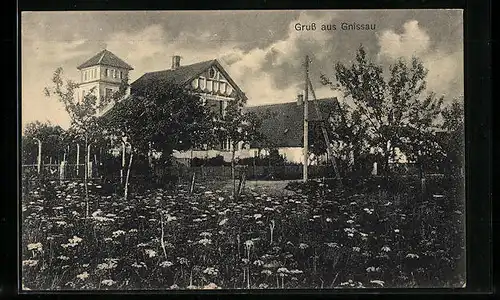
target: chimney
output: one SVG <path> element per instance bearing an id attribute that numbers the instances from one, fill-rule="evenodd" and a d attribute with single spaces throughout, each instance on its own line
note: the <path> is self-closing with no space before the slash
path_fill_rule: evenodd
<path id="1" fill-rule="evenodd" d="M 173 56 L 172 57 L 172 65 L 171 69 L 174 70 L 180 67 L 180 63 L 181 57 L 179 55 L 175 55 Z"/>
<path id="2" fill-rule="evenodd" d="M 303 94 L 298 94 L 297 97 L 297 106 L 299 106 L 303 105 Z"/>

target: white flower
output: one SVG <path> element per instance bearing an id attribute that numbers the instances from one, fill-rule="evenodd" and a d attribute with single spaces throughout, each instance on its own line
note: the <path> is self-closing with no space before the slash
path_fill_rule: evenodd
<path id="1" fill-rule="evenodd" d="M 182 264 L 186 265 L 188 264 L 188 260 L 186 258 L 182 257 L 178 257 L 177 259 L 179 263 L 179 264 L 184 265 Z"/>
<path id="2" fill-rule="evenodd" d="M 380 270 L 380 268 L 378 267 L 376 268 L 372 266 L 369 267 L 365 270 L 368 272 L 379 272 Z"/>
<path id="3" fill-rule="evenodd" d="M 326 222 L 332 222 L 332 219 L 328 217 L 327 219 L 326 217 Z"/>
<path id="4" fill-rule="evenodd" d="M 58 256 L 57 258 L 64 261 L 69 260 L 69 257 L 61 255 L 62 256 Z"/>
<path id="5" fill-rule="evenodd" d="M 299 248 L 303 250 L 308 248 L 310 246 L 304 243 L 300 243 L 299 246 Z"/>
<path id="6" fill-rule="evenodd" d="M 25 260 L 22 262 L 23 266 L 28 266 L 32 267 L 37 265 L 38 264 L 38 260 Z"/>
<path id="7" fill-rule="evenodd" d="M 150 258 L 152 258 L 156 256 L 157 254 L 157 252 L 151 249 L 146 249 L 145 252 Z"/>
<path id="8" fill-rule="evenodd" d="M 251 247 L 255 244 L 254 243 L 252 240 L 246 240 L 248 241 L 244 241 L 246 242 L 244 243 L 246 247 L 250 248 Z"/>
<path id="9" fill-rule="evenodd" d="M 60 226 L 64 226 L 67 225 L 67 222 L 63 221 L 56 221 L 56 225 Z"/>
<path id="10" fill-rule="evenodd" d="M 86 271 L 82 273 L 77 275 L 76 277 L 79 279 L 84 280 L 89 277 L 89 273 Z"/>
<path id="11" fill-rule="evenodd" d="M 348 224 L 353 224 L 354 222 L 354 221 L 350 219 L 346 221 Z"/>
<path id="12" fill-rule="evenodd" d="M 260 266 L 264 265 L 264 262 L 261 260 L 256 260 L 252 263 L 255 265 Z"/>
<path id="13" fill-rule="evenodd" d="M 353 251 L 358 252 L 360 252 L 360 247 L 353 247 L 353 249 L 352 247 Z"/>
<path id="14" fill-rule="evenodd" d="M 373 213 L 374 209 L 371 209 L 365 208 L 363 209 L 366 213 L 371 214 Z"/>
<path id="15" fill-rule="evenodd" d="M 301 274 L 304 272 L 302 270 L 294 269 L 295 270 L 290 270 L 289 273 L 292 274 Z"/>
<path id="16" fill-rule="evenodd" d="M 256 220 L 262 217 L 262 214 L 254 214 L 253 216 L 255 219 Z"/>
<path id="17" fill-rule="evenodd" d="M 399 229 L 395 229 L 394 232 L 399 233 L 401 231 Z"/>
<path id="18" fill-rule="evenodd" d="M 388 252 L 392 251 L 391 250 L 390 247 L 386 246 L 383 246 L 381 249 L 381 251 Z"/>
<path id="19" fill-rule="evenodd" d="M 202 232 L 201 234 L 200 232 L 200 236 L 205 237 L 210 237 L 213 235 L 209 232 Z"/>
<path id="20" fill-rule="evenodd" d="M 217 289 L 219 288 L 215 283 L 211 283 L 209 284 L 204 286 L 203 289 Z"/>
<path id="21" fill-rule="evenodd" d="M 42 243 L 38 242 L 39 243 L 32 243 L 27 245 L 28 250 L 33 250 L 42 251 L 43 245 L 42 247 Z"/>
<path id="22" fill-rule="evenodd" d="M 82 241 L 82 239 L 76 236 L 72 236 L 74 237 L 72 239 L 68 239 L 68 241 L 71 243 L 69 244 L 73 244 L 76 245 Z"/>
<path id="23" fill-rule="evenodd" d="M 219 272 L 220 271 L 216 268 L 210 267 L 208 267 L 202 272 L 209 275 L 212 275 L 217 276 Z"/>
<path id="24" fill-rule="evenodd" d="M 160 263 L 160 266 L 164 268 L 165 268 L 169 267 L 173 265 L 173 263 L 169 261 L 164 261 Z"/>
<path id="25" fill-rule="evenodd" d="M 169 215 L 167 215 L 167 220 L 165 221 L 169 222 L 177 220 L 177 217 Z"/>
<path id="26" fill-rule="evenodd" d="M 227 223 L 228 219 L 226 218 L 224 219 L 223 220 L 219 222 L 219 226 L 221 226 Z"/>
<path id="27" fill-rule="evenodd" d="M 179 286 L 176 284 L 174 284 L 170 286 L 170 289 L 179 289 Z"/>
<path id="28" fill-rule="evenodd" d="M 410 253 L 406 255 L 406 258 L 417 259 L 420 257 L 416 254 L 415 254 Z"/>
<path id="29" fill-rule="evenodd" d="M 330 242 L 326 243 L 327 246 L 333 248 L 337 248 L 338 246 L 338 244 L 334 242 Z"/>
<path id="30" fill-rule="evenodd" d="M 371 280 L 370 283 L 378 284 L 379 285 L 383 287 L 384 285 L 384 281 L 378 280 Z"/>
<path id="31" fill-rule="evenodd" d="M 267 269 L 261 271 L 262 274 L 271 275 L 272 273 L 272 271 Z"/>
<path id="32" fill-rule="evenodd" d="M 131 266 L 137 268 L 146 268 L 146 264 L 143 262 L 141 262 L 139 263 L 136 262 L 131 265 Z"/>
<path id="33" fill-rule="evenodd" d="M 211 239 L 210 239 L 205 238 L 200 240 L 196 243 L 203 244 L 205 246 L 211 244 L 212 244 L 212 243 Z"/>
<path id="34" fill-rule="evenodd" d="M 101 284 L 105 285 L 110 286 L 114 285 L 116 282 L 110 279 L 106 279 L 104 280 L 103 281 L 102 279 Z"/>
<path id="35" fill-rule="evenodd" d="M 121 230 L 116 230 L 118 231 L 114 231 L 112 234 L 113 238 L 118 238 L 120 236 L 125 234 L 125 231 Z"/>

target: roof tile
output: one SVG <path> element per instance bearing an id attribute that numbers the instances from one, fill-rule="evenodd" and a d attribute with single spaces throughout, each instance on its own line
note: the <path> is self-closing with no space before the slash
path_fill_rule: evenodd
<path id="1" fill-rule="evenodd" d="M 132 70 L 134 69 L 128 64 L 111 52 L 105 49 L 104 49 L 88 60 L 76 68 L 81 69 L 97 65 L 104 65 Z"/>

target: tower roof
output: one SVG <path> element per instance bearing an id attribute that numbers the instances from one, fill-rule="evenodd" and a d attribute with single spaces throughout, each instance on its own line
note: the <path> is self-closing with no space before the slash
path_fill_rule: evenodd
<path id="1" fill-rule="evenodd" d="M 97 65 L 104 65 L 114 67 L 122 68 L 130 70 L 134 69 L 128 64 L 111 52 L 105 49 L 104 49 L 88 60 L 79 66 L 78 65 L 77 69 L 81 69 Z"/>

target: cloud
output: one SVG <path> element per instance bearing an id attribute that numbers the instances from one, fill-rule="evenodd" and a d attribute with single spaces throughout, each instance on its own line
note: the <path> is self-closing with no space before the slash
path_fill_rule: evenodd
<path id="1" fill-rule="evenodd" d="M 403 32 L 398 34 L 393 30 L 387 30 L 378 36 L 378 41 L 380 48 L 378 58 L 383 61 L 393 62 L 399 58 L 409 59 L 413 56 L 420 58 L 425 66 L 428 70 L 427 81 L 427 90 L 435 92 L 439 95 L 443 95 L 451 97 L 457 96 L 457 91 L 463 91 L 463 49 L 460 47 L 453 52 L 435 46 L 427 33 L 419 24 L 416 20 L 407 21 L 403 26 Z"/>
<path id="2" fill-rule="evenodd" d="M 398 34 L 392 30 L 384 31 L 379 38 L 380 51 L 379 55 L 391 58 L 398 57 L 411 58 L 411 56 L 418 56 L 427 52 L 430 46 L 430 37 L 419 25 L 418 21 L 414 20 L 405 23 L 403 26 L 403 33 Z"/>
<path id="3" fill-rule="evenodd" d="M 263 48 L 253 48 L 249 50 L 243 50 L 240 44 L 235 41 L 222 40 L 218 35 L 207 30 L 199 31 L 184 31 L 174 36 L 168 29 L 158 24 L 151 25 L 141 30 L 133 32 L 119 32 L 111 35 L 107 43 L 107 48 L 132 65 L 135 69 L 131 74 L 131 81 L 148 72 L 170 68 L 170 57 L 175 54 L 183 57 L 181 64 L 188 64 L 216 58 L 223 64 L 235 81 L 245 92 L 249 99 L 249 105 L 293 101 L 298 93 L 303 89 L 302 76 L 303 52 L 323 48 L 330 37 L 326 32 L 305 33 L 295 30 L 294 24 L 298 22 L 305 24 L 313 22 L 319 23 L 331 21 L 332 14 L 325 14 L 301 13 L 299 17 L 288 24 L 288 33 L 284 38 L 271 43 Z M 323 55 L 321 51 L 314 51 L 319 56 Z"/>
<path id="4" fill-rule="evenodd" d="M 315 53 L 315 59 L 320 60 L 326 56 L 328 51 L 321 51 L 332 37 L 326 32 L 317 31 L 313 33 L 298 31 L 294 27 L 296 23 L 307 24 L 314 23 L 318 24 L 329 23 L 335 17 L 334 13 L 325 14 L 309 13 L 302 12 L 297 18 L 289 23 L 286 37 L 270 44 L 263 48 L 255 48 L 246 52 L 239 50 L 227 55 L 227 61 L 231 75 L 240 82 L 249 99 L 249 105 L 286 102 L 294 101 L 297 94 L 303 90 L 303 69 L 304 53 Z"/>

